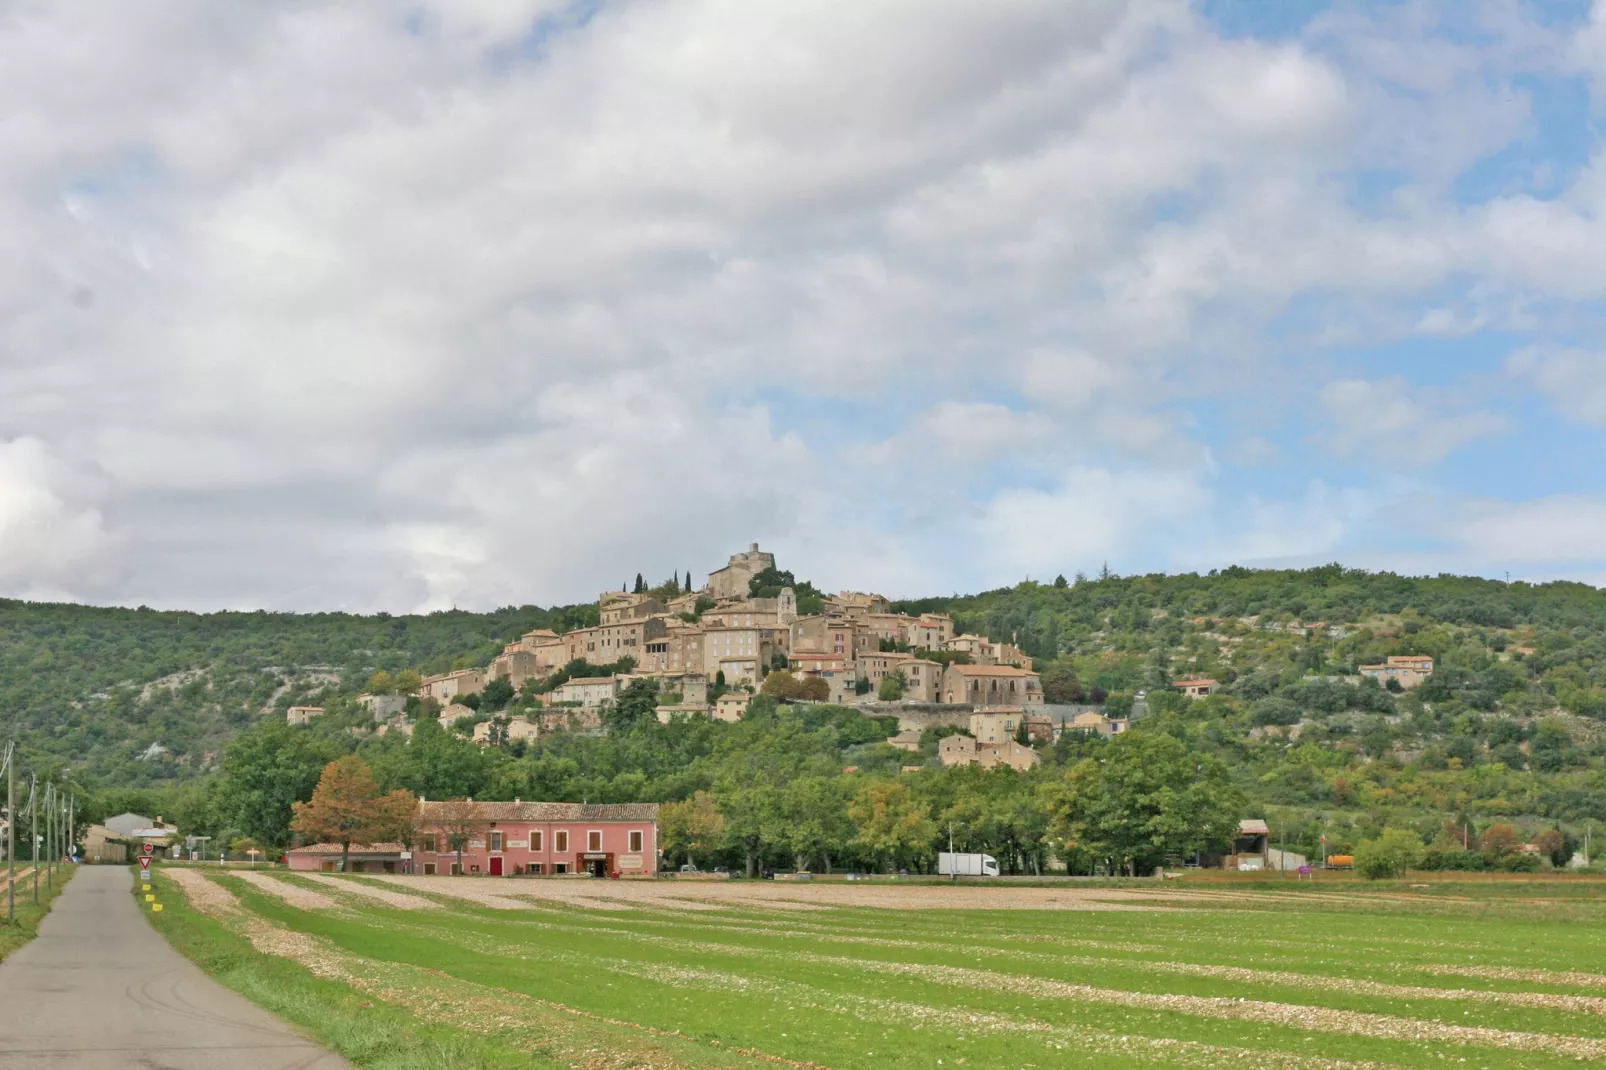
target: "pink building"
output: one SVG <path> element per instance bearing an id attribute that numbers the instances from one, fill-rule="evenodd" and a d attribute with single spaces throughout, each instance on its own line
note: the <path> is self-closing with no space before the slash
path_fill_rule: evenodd
<path id="1" fill-rule="evenodd" d="M 495 876 L 556 875 L 588 872 L 595 876 L 656 874 L 658 866 L 657 804 L 586 804 L 514 801 L 472 803 L 473 832 L 462 852 L 462 873 Z M 443 809 L 464 804 L 424 801 L 420 808 L 418 843 L 411 872 L 444 875 L 456 872 L 458 856 L 449 843 L 451 827 L 443 822 Z"/>

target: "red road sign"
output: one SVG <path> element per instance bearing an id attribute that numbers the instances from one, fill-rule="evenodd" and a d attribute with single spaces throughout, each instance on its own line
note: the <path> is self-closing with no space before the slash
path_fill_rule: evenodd
<path id="1" fill-rule="evenodd" d="M 142 873 L 148 875 L 151 863 L 151 855 L 140 855 L 139 860 Z"/>
<path id="2" fill-rule="evenodd" d="M 152 855 L 154 852 L 154 844 L 147 842 L 142 845 L 142 853 L 145 855 Z"/>

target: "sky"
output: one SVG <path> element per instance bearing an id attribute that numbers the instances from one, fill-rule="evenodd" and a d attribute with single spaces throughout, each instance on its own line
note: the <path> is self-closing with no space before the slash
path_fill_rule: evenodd
<path id="1" fill-rule="evenodd" d="M 0 19 L 0 595 L 177 608 L 409 611 L 582 601 L 635 576 L 704 575 L 755 540 L 822 588 L 940 596 L 1110 568 L 1119 573 L 1317 565 L 1606 583 L 1606 2 L 1221 0 L 491 0 L 253 3 L 9 0 Z"/>

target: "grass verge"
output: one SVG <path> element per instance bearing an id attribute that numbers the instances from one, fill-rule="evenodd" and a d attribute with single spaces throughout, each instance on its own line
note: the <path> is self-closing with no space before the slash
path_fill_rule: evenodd
<path id="1" fill-rule="evenodd" d="M 76 866 L 58 865 L 53 886 L 41 876 L 38 887 L 39 903 L 33 903 L 34 888 L 31 864 L 17 866 L 15 925 L 5 925 L 7 888 L 0 887 L 0 961 L 34 938 L 40 923 L 48 913 L 68 881 L 76 871 Z M 0 870 L 0 885 L 5 881 L 4 872 Z"/>
<path id="2" fill-rule="evenodd" d="M 220 983 L 289 1022 L 358 1066 L 380 1070 L 495 1070 L 518 1067 L 557 1067 L 562 1065 L 504 1047 L 487 1038 L 420 1021 L 416 1017 L 336 982 L 322 979 L 289 960 L 257 952 L 246 937 L 192 908 L 178 887 L 158 870 L 152 879 L 163 912 L 144 911 L 151 924 L 175 948 Z"/>

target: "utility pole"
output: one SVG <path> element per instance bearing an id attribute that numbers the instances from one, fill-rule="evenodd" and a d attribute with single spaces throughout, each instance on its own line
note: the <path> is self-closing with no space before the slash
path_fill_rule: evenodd
<path id="1" fill-rule="evenodd" d="M 39 806 L 36 772 L 31 775 L 30 800 L 29 806 L 31 822 L 30 852 L 33 863 L 32 883 L 33 887 L 33 899 L 36 906 L 39 901 L 39 858 L 38 814 Z"/>
<path id="2" fill-rule="evenodd" d="M 54 786 L 53 782 L 47 782 L 45 803 L 46 819 L 45 848 L 46 860 L 45 860 L 47 884 L 54 889 Z"/>
<path id="3" fill-rule="evenodd" d="M 17 828 L 14 800 L 14 771 L 12 761 L 15 746 L 14 741 L 8 748 L 5 761 L 7 777 L 7 821 L 8 905 L 8 924 L 15 925 L 15 852 Z"/>
<path id="4" fill-rule="evenodd" d="M 67 846 L 66 854 L 69 859 L 74 858 L 75 836 L 75 813 L 76 799 L 75 795 L 69 795 L 67 814 Z"/>

